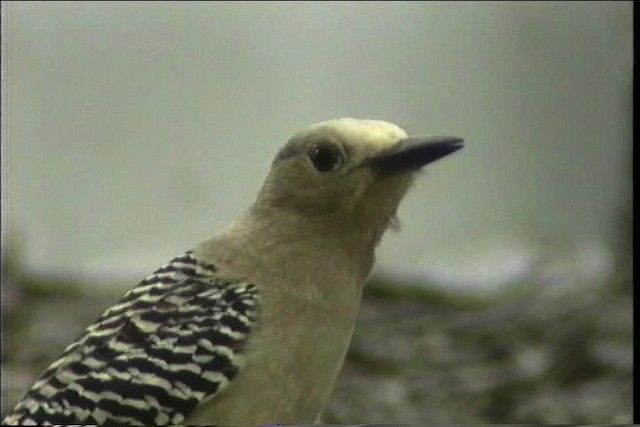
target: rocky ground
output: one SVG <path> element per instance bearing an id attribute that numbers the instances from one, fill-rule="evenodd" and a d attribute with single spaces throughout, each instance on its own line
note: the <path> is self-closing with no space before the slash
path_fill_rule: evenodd
<path id="1" fill-rule="evenodd" d="M 477 299 L 416 288 L 411 289 L 373 282 L 367 289 L 357 327 L 344 369 L 324 417 L 324 422 L 333 424 L 372 423 L 468 424 L 473 423 L 630 423 L 632 407 L 632 308 L 630 275 L 620 275 L 606 284 L 568 287 L 547 287 L 529 286 L 515 292 L 489 299 Z M 68 286 L 31 286 L 21 286 L 28 291 L 10 295 L 10 307 L 6 310 L 3 354 L 4 410 L 18 400 L 38 373 L 60 353 L 62 349 L 119 296 L 112 292 L 82 293 Z"/>
<path id="2" fill-rule="evenodd" d="M 534 423 L 539 424 L 572 423 L 630 423 L 632 407 L 632 303 L 630 294 L 619 288 L 595 287 L 578 291 L 567 289 L 550 289 L 478 303 L 459 304 L 456 299 L 435 301 L 397 298 L 366 298 L 345 368 L 325 417 L 327 423 L 364 422 L 452 424 Z"/>

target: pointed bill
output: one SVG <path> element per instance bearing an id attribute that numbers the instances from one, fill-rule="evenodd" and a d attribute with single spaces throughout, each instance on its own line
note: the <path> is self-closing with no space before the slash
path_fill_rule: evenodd
<path id="1" fill-rule="evenodd" d="M 439 137 L 421 138 L 408 138 L 401 140 L 397 146 L 393 151 L 382 154 L 370 160 L 370 165 L 374 168 L 386 173 L 408 170 L 415 170 L 444 157 L 460 149 L 464 146 L 464 140 L 457 137 Z"/>

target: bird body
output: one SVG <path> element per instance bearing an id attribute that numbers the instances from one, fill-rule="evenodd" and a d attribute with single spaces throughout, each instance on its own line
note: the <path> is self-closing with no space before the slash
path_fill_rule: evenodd
<path id="1" fill-rule="evenodd" d="M 115 423 L 127 425 L 305 423 L 313 422 L 323 409 L 341 369 L 354 328 L 364 284 L 374 262 L 374 250 L 394 216 L 419 167 L 461 148 L 461 140 L 454 138 L 412 142 L 400 127 L 381 121 L 339 119 L 313 125 L 293 136 L 278 154 L 254 204 L 225 230 L 197 245 L 145 279 L 105 313 L 49 367 L 2 423 L 13 424 L 60 424 Z"/>
<path id="2" fill-rule="evenodd" d="M 259 366 L 260 370 L 242 369 L 226 391 L 217 397 L 217 404 L 195 410 L 188 421 L 195 424 L 214 419 L 222 423 L 255 423 L 259 420 L 273 420 L 273 414 L 279 414 L 278 423 L 312 422 L 322 410 L 339 372 L 354 328 L 364 277 L 352 264 L 351 259 L 338 243 L 309 229 L 301 223 L 298 231 L 289 224 L 283 231 L 276 221 L 268 231 L 269 224 L 260 223 L 260 235 L 269 237 L 253 244 L 238 243 L 244 240 L 239 234 L 255 235 L 251 225 L 241 224 L 238 232 L 232 227 L 227 234 L 201 244 L 194 250 L 207 258 L 216 259 L 222 275 L 240 275 L 235 279 L 257 284 L 260 294 L 260 322 L 255 328 L 245 350 L 246 366 Z M 242 399 L 247 390 L 252 390 L 250 400 Z M 309 373 L 324 372 L 321 376 Z M 284 286 L 293 282 L 296 286 Z"/>

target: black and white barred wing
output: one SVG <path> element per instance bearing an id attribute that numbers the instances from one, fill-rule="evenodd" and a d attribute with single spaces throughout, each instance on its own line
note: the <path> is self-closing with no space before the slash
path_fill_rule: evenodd
<path id="1" fill-rule="evenodd" d="M 227 282 L 217 277 L 215 266 L 199 262 L 190 251 L 158 270 L 130 291 L 103 315 L 47 369 L 23 399 L 5 419 L 2 424 L 140 424 L 163 425 L 181 423 L 202 400 L 212 398 L 225 388 L 241 367 L 241 351 L 257 316 L 258 293 L 254 285 L 240 282 Z"/>

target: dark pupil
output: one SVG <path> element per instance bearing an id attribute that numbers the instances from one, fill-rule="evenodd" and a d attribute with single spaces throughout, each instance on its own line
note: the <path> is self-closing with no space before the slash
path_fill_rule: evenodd
<path id="1" fill-rule="evenodd" d="M 337 153 L 333 150 L 327 147 L 317 146 L 312 149 L 311 154 L 311 159 L 314 165 L 317 170 L 322 172 L 326 172 L 330 171 L 334 169 L 338 160 Z"/>

